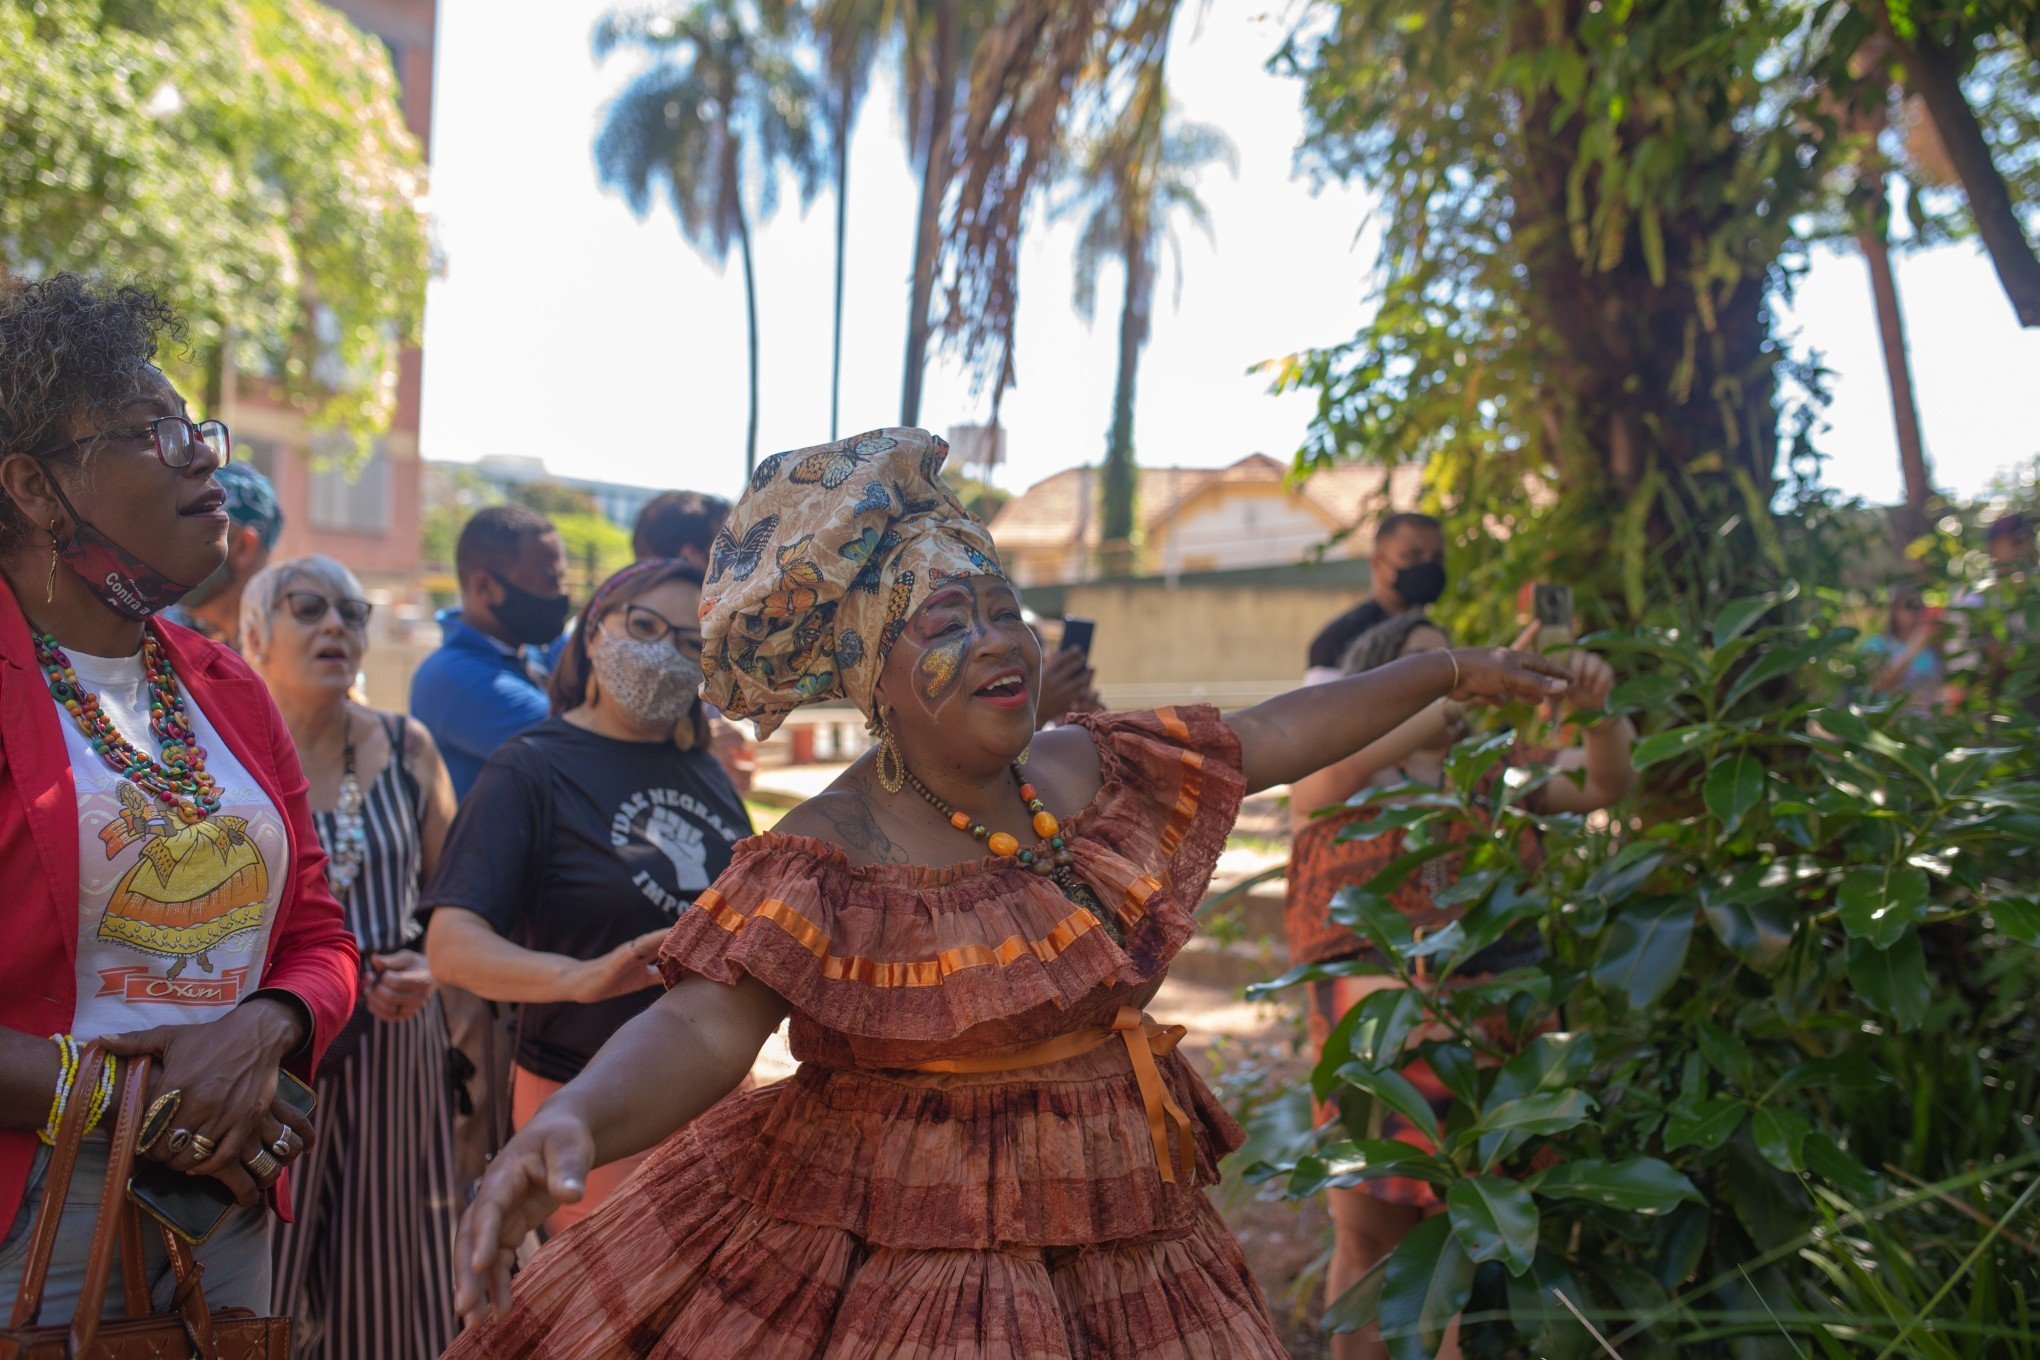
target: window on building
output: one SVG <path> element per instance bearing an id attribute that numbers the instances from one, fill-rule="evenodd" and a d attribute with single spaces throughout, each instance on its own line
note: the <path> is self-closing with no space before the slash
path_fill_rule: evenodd
<path id="1" fill-rule="evenodd" d="M 255 469 L 274 485 L 276 481 L 276 451 L 274 446 L 266 441 L 253 441 L 243 439 L 236 434 L 233 438 L 232 458 L 235 462 L 245 464 Z"/>
<path id="2" fill-rule="evenodd" d="M 308 490 L 308 517 L 311 527 L 320 531 L 365 534 L 383 534 L 390 528 L 390 460 L 379 442 L 366 462 L 353 470 L 328 459 L 315 459 Z"/>

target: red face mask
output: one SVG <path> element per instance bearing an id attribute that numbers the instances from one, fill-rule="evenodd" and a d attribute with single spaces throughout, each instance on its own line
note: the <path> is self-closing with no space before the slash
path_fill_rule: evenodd
<path id="1" fill-rule="evenodd" d="M 63 508 L 71 515 L 75 527 L 69 539 L 58 546 L 58 555 L 102 603 L 119 616 L 139 623 L 179 601 L 194 588 L 171 580 L 83 519 L 52 477 L 50 484 Z"/>

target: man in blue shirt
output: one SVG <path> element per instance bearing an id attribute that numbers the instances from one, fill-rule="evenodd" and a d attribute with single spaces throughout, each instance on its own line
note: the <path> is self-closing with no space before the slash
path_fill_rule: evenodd
<path id="1" fill-rule="evenodd" d="M 560 637 L 572 606 L 565 590 L 566 557 L 561 539 L 548 519 L 529 508 L 508 505 L 483 508 L 464 526 L 456 547 L 456 569 L 461 595 L 461 608 L 441 613 L 442 646 L 422 663 L 412 679 L 409 710 L 428 729 L 441 751 L 457 794 L 464 796 L 490 755 L 505 741 L 548 717 L 550 705 L 545 689 L 534 676 L 528 649 L 546 649 Z"/>

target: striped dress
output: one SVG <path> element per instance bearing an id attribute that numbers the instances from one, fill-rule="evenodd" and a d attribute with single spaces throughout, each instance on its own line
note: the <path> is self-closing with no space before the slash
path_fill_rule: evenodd
<path id="1" fill-rule="evenodd" d="M 346 1056 L 323 1063 L 317 1081 L 316 1140 L 295 1172 L 297 1221 L 276 1234 L 275 1310 L 293 1318 L 293 1360 L 434 1360 L 458 1332 L 451 1294 L 452 1242 L 458 1215 L 452 1158 L 449 1047 L 444 1014 L 436 994 L 412 1019 L 392 1025 L 359 1011 L 336 1045 Z M 377 715 L 389 734 L 391 757 L 364 795 L 365 851 L 357 878 L 342 900 L 364 956 L 417 946 L 421 931 L 415 918 L 422 866 L 420 790 L 404 761 L 405 731 L 401 716 Z M 322 843 L 336 844 L 337 817 L 330 811 L 313 815 Z"/>

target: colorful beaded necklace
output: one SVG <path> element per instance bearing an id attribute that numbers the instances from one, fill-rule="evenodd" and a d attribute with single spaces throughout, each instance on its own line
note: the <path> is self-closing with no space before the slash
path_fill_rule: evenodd
<path id="1" fill-rule="evenodd" d="M 34 637 L 37 656 L 52 696 L 71 716 L 91 746 L 114 771 L 174 811 L 184 824 L 195 824 L 217 812 L 222 800 L 221 788 L 205 767 L 205 751 L 195 741 L 173 667 L 152 633 L 144 632 L 142 652 L 150 699 L 150 728 L 161 744 L 161 757 L 152 759 L 127 740 L 93 694 L 82 687 L 68 657 L 49 633 L 37 632 Z"/>
<path id="2" fill-rule="evenodd" d="M 985 824 L 952 807 L 907 769 L 906 778 L 917 793 L 948 820 L 952 826 L 984 844 L 992 856 L 1015 859 L 1037 875 L 1052 880 L 1069 901 L 1090 911 L 1116 939 L 1120 938 L 1119 922 L 1102 905 L 1088 885 L 1074 872 L 1074 858 L 1067 847 L 1059 820 L 1047 809 L 1034 786 L 1026 780 L 1017 761 L 1010 766 L 1021 799 L 1031 817 L 1031 825 L 1039 840 L 1033 849 L 1024 848 L 1011 833 L 991 831 Z"/>

